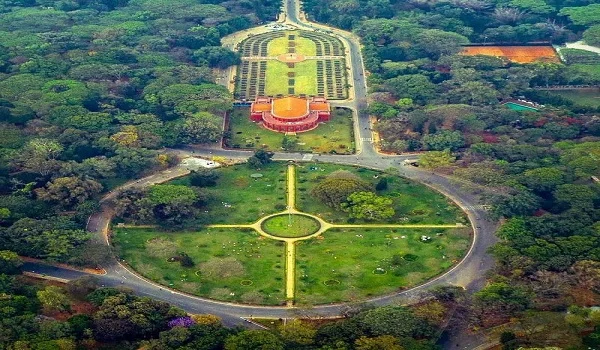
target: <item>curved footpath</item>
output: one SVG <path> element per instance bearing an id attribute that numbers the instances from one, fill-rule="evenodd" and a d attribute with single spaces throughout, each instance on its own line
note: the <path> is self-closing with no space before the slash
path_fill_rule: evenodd
<path id="1" fill-rule="evenodd" d="M 300 18 L 298 0 L 284 0 L 284 21 L 305 29 L 323 28 L 337 35 L 347 45 L 349 62 L 351 66 L 350 78 L 354 89 L 354 99 L 336 103 L 335 105 L 352 108 L 357 114 L 355 127 L 358 153 L 354 155 L 319 155 L 295 153 L 276 153 L 273 160 L 316 161 L 366 167 L 378 170 L 385 170 L 392 167 L 398 170 L 399 175 L 424 183 L 446 195 L 457 203 L 468 215 L 474 230 L 473 244 L 464 259 L 447 272 L 421 285 L 408 290 L 368 300 L 364 304 L 379 305 L 416 302 L 431 287 L 441 285 L 455 285 L 462 286 L 471 291 L 483 286 L 485 272 L 493 265 L 493 259 L 487 253 L 487 249 L 496 242 L 495 234 L 496 224 L 488 219 L 476 197 L 464 191 L 445 177 L 403 165 L 403 161 L 415 156 L 384 156 L 377 153 L 372 143 L 369 118 L 364 111 L 366 107 L 366 87 L 359 41 L 353 34 L 314 23 L 303 23 Z M 350 303 L 314 306 L 309 308 L 257 306 L 235 304 L 210 300 L 171 290 L 139 276 L 119 261 L 113 260 L 103 265 L 106 275 L 96 276 L 104 286 L 118 286 L 130 288 L 137 294 L 168 302 L 191 313 L 208 313 L 220 316 L 226 326 L 244 325 L 260 327 L 244 319 L 250 317 L 275 318 L 314 317 L 336 317 L 344 314 L 354 306 Z M 182 158 L 197 156 L 209 157 L 222 156 L 231 159 L 247 159 L 253 152 L 237 150 L 224 150 L 217 147 L 195 147 L 191 146 L 169 152 Z M 180 165 L 139 180 L 128 183 L 105 196 L 102 202 L 108 202 L 121 190 L 133 187 L 145 187 L 183 175 L 190 172 Z M 26 263 L 22 270 L 67 280 L 71 280 L 87 275 L 86 273 L 34 263 Z M 108 204 L 104 204 L 101 211 L 91 216 L 87 227 L 89 231 L 98 233 L 97 237 L 107 243 L 107 235 L 113 211 Z"/>

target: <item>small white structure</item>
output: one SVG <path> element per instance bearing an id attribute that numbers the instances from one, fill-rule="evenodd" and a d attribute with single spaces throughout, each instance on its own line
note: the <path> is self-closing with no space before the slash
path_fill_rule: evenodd
<path id="1" fill-rule="evenodd" d="M 201 168 L 215 168 L 221 166 L 221 164 L 217 162 L 200 158 L 190 157 L 182 160 L 181 165 L 183 167 L 189 170 L 193 171 L 197 170 Z"/>

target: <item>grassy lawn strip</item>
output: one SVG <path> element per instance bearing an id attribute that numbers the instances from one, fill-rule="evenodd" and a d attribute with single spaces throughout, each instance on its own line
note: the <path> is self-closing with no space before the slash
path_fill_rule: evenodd
<path id="1" fill-rule="evenodd" d="M 295 41 L 296 43 L 296 52 L 305 56 L 316 56 L 316 46 L 315 42 L 307 38 L 301 37 L 296 33 Z"/>
<path id="2" fill-rule="evenodd" d="M 288 72 L 293 71 L 292 69 L 288 68 L 286 64 L 278 61 L 270 60 L 267 62 L 265 93 L 270 96 L 274 96 L 280 94 L 287 95 L 288 89 Z"/>
<path id="3" fill-rule="evenodd" d="M 307 60 L 302 62 L 296 63 L 295 68 L 292 70 L 296 72 L 295 90 L 296 94 L 317 95 L 317 60 Z"/>
<path id="4" fill-rule="evenodd" d="M 352 116 L 350 111 L 346 109 L 333 109 L 332 118 L 329 122 L 320 124 L 316 129 L 306 132 L 300 133 L 295 136 L 289 136 L 296 138 L 298 144 L 295 150 L 300 151 L 318 153 L 328 153 L 349 154 L 354 153 L 354 148 Z M 228 146 L 235 148 L 257 149 L 262 148 L 274 151 L 281 151 L 282 142 L 284 134 L 271 131 L 263 128 L 249 120 L 249 109 L 245 108 L 237 108 L 229 115 L 231 138 L 228 142 Z"/>
<path id="5" fill-rule="evenodd" d="M 272 235 L 282 237 L 302 237 L 317 232 L 320 226 L 317 221 L 309 217 L 302 215 L 287 215 L 284 214 L 267 219 L 263 224 L 263 230 Z"/>
<path id="6" fill-rule="evenodd" d="M 386 294 L 417 285 L 443 272 L 460 260 L 468 248 L 470 240 L 470 229 L 405 230 L 401 229 L 345 229 L 328 231 L 319 239 L 312 239 L 298 243 L 297 254 L 297 300 L 299 304 L 313 304 L 361 300 L 371 296 Z M 421 234 L 432 237 L 431 241 L 424 243 L 420 241 Z"/>
<path id="7" fill-rule="evenodd" d="M 600 92 L 597 90 L 554 90 L 549 92 L 552 94 L 558 95 L 571 101 L 575 104 L 581 106 L 600 107 Z"/>
<path id="8" fill-rule="evenodd" d="M 283 95 L 288 95 L 288 72 L 295 72 L 295 94 L 317 95 L 317 75 L 316 60 L 312 60 L 296 63 L 294 68 L 288 68 L 287 64 L 278 61 L 270 60 L 267 61 L 266 80 L 266 88 L 265 93 L 270 96 Z"/>
<path id="9" fill-rule="evenodd" d="M 256 222 L 260 217 L 282 211 L 286 205 L 286 168 L 280 164 L 272 163 L 259 170 L 251 169 L 244 165 L 226 167 L 215 170 L 220 174 L 216 187 L 207 188 L 210 194 L 210 198 L 207 206 L 208 208 L 198 219 L 199 223 L 210 224 L 240 224 Z M 170 182 L 172 184 L 178 184 L 189 185 L 189 177 L 184 177 Z M 264 176 L 252 179 L 251 174 L 259 173 Z"/>
<path id="10" fill-rule="evenodd" d="M 577 75 L 581 74 L 586 75 L 595 80 L 600 81 L 600 64 L 572 64 L 567 67 L 567 74 L 572 78 Z"/>
<path id="11" fill-rule="evenodd" d="M 276 38 L 270 41 L 269 42 L 267 48 L 267 55 L 270 56 L 278 56 L 282 54 L 287 53 L 288 44 L 288 40 L 287 33 L 286 31 L 286 35 L 283 37 Z"/>
<path id="12" fill-rule="evenodd" d="M 297 169 L 297 187 L 298 191 L 297 202 L 298 210 L 318 216 L 332 223 L 348 223 L 349 218 L 347 213 L 329 207 L 315 200 L 310 193 L 316 183 L 334 171 L 339 170 L 348 170 L 375 186 L 381 176 L 388 176 L 388 189 L 378 192 L 378 195 L 386 196 L 392 198 L 395 210 L 395 216 L 385 221 L 386 223 L 407 224 L 421 223 L 426 224 L 445 224 L 464 223 L 468 222 L 463 212 L 452 202 L 442 195 L 420 184 L 400 177 L 387 175 L 377 171 L 349 166 L 319 163 L 301 163 Z"/>
<path id="13" fill-rule="evenodd" d="M 196 232 L 166 233 L 148 229 L 117 228 L 113 241 L 120 257 L 142 275 L 159 283 L 190 293 L 219 300 L 259 304 L 278 305 L 284 301 L 284 247 L 282 242 L 263 239 L 253 231 L 248 231 L 221 229 L 208 229 Z M 178 261 L 168 262 L 167 260 L 183 251 L 190 256 L 196 265 L 190 268 L 182 267 Z"/>

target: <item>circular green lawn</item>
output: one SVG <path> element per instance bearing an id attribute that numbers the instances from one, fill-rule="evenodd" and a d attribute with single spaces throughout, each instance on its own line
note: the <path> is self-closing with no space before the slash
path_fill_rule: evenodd
<path id="1" fill-rule="evenodd" d="M 302 240 L 294 243 L 295 264 L 292 268 L 296 277 L 294 303 L 298 305 L 313 305 L 359 301 L 413 287 L 443 273 L 459 262 L 470 247 L 472 234 L 466 216 L 446 197 L 410 180 L 368 169 L 325 163 L 302 163 L 296 166 L 295 206 L 299 212 L 292 215 L 290 227 L 288 212 L 281 210 L 287 206 L 287 164 L 274 162 L 261 167 L 259 177 L 257 170 L 241 165 L 218 168 L 219 177 L 206 211 L 198 213 L 202 223 L 245 226 L 239 228 L 217 227 L 198 229 L 188 228 L 179 232 L 166 232 L 153 228 L 116 228 L 112 241 L 129 264 L 146 277 L 158 283 L 199 296 L 229 302 L 268 305 L 284 305 L 286 301 L 287 246 L 282 240 Z M 313 188 L 330 174 L 340 170 L 348 171 L 375 188 L 384 176 L 387 186 L 377 194 L 392 199 L 395 215 L 386 221 L 364 222 L 360 220 L 352 221 L 348 213 L 325 205 L 311 195 Z M 430 225 L 465 223 L 463 228 L 369 227 L 332 227 L 318 237 L 311 237 L 324 228 L 319 219 L 335 224 L 419 224 Z M 188 254 L 196 265 L 192 267 L 183 266 L 177 261 L 169 262 L 170 258 L 177 257 L 179 252 Z M 261 219 L 261 229 L 275 239 L 269 239 L 244 227 Z M 168 182 L 191 187 L 189 176 Z M 421 236 L 431 237 L 431 241 L 421 242 Z"/>
<path id="2" fill-rule="evenodd" d="M 308 216 L 302 215 L 290 215 L 282 214 L 269 218 L 263 222 L 262 227 L 264 231 L 274 236 L 289 238 L 304 237 L 312 234 L 318 231 L 320 227 L 320 225 L 318 221 Z"/>

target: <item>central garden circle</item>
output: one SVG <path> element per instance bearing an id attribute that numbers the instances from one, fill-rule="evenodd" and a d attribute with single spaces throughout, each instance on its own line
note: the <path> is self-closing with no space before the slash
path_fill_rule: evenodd
<path id="1" fill-rule="evenodd" d="M 190 202 L 191 218 L 175 227 L 169 223 L 139 226 L 113 226 L 112 242 L 118 256 L 144 277 L 174 289 L 215 300 L 258 305 L 287 305 L 290 300 L 296 305 L 312 305 L 359 301 L 413 287 L 447 271 L 460 261 L 471 245 L 472 232 L 466 215 L 449 199 L 423 185 L 401 177 L 391 171 L 385 172 L 345 165 L 310 162 L 294 164 L 274 162 L 261 165 L 260 170 L 245 164 L 229 166 L 188 175 L 148 189 L 150 195 L 153 190 L 202 193 L 207 199 L 200 204 Z M 349 185 L 361 193 L 350 200 L 348 194 L 338 192 L 347 190 Z M 330 200 L 337 198 L 345 205 L 331 205 Z"/>
<path id="2" fill-rule="evenodd" d="M 287 238 L 294 238 L 305 237 L 315 233 L 320 229 L 321 225 L 317 220 L 308 216 L 299 214 L 283 214 L 279 215 L 273 216 L 265 220 L 262 224 L 262 229 L 269 234 L 273 236 Z"/>

